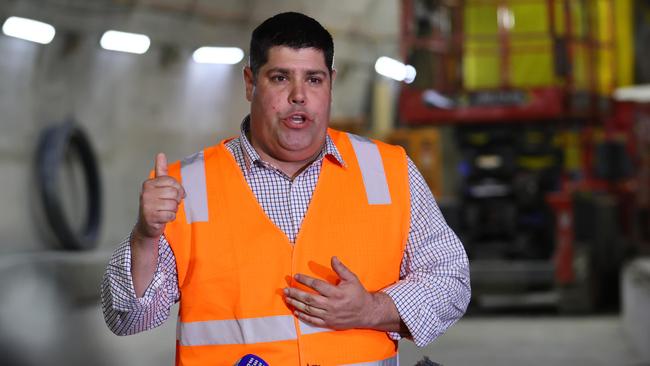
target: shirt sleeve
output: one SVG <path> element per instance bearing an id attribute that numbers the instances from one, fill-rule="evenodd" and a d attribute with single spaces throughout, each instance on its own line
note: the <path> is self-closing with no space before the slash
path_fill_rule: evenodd
<path id="1" fill-rule="evenodd" d="M 112 332 L 118 335 L 131 335 L 160 326 L 169 316 L 172 305 L 179 300 L 179 294 L 175 257 L 165 237 L 161 235 L 159 242 L 159 257 L 156 270 L 152 281 L 141 298 L 136 297 L 131 270 L 131 262 L 130 235 L 124 239 L 119 247 L 113 254 L 106 269 L 101 286 L 101 296 L 102 308 L 106 324 Z"/>
<path id="2" fill-rule="evenodd" d="M 407 242 L 400 269 L 400 281 L 382 290 L 391 297 L 395 304 L 402 320 L 407 326 L 409 333 L 406 338 L 412 339 L 417 346 L 424 347 L 441 335 L 463 315 L 469 303 L 471 292 L 470 288 L 468 259 L 462 244 L 454 232 L 447 224 L 427 184 L 413 162 L 408 157 L 408 169 L 411 200 L 410 206 L 411 216 L 410 227 Z M 388 332 L 390 339 L 398 340 L 405 336 L 398 333 Z"/>

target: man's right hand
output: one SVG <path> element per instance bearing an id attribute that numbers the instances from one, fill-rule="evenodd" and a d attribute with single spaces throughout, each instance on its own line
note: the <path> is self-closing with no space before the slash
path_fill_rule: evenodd
<path id="1" fill-rule="evenodd" d="M 140 196 L 139 217 L 134 234 L 141 238 L 158 239 L 163 232 L 166 224 L 174 220 L 181 201 L 185 196 L 184 188 L 181 185 L 175 178 L 168 176 L 167 161 L 166 157 L 164 153 L 158 153 L 156 157 L 155 166 L 155 176 L 145 181 L 142 186 L 142 190 Z"/>
<path id="2" fill-rule="evenodd" d="M 153 277 L 157 265 L 158 255 L 158 242 L 165 229 L 165 225 L 175 219 L 179 204 L 185 196 L 185 191 L 179 182 L 168 175 L 166 156 L 162 153 L 158 153 L 155 162 L 154 177 L 145 181 L 142 186 L 142 190 L 140 194 L 139 215 L 138 221 L 132 232 L 131 241 L 131 269 L 134 287 L 137 297 L 142 297 Z"/>

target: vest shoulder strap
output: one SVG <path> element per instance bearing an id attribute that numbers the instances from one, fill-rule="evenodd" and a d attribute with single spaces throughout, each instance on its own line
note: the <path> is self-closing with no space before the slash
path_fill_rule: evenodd
<path id="1" fill-rule="evenodd" d="M 181 162 L 181 174 L 182 184 L 186 192 L 185 203 L 184 207 L 185 211 L 185 216 L 188 225 L 195 222 L 208 222 L 208 205 L 206 183 L 205 162 L 203 150 L 183 159 Z"/>
<path id="2" fill-rule="evenodd" d="M 368 203 L 372 205 L 391 204 L 391 198 L 383 162 L 379 149 L 376 143 L 368 138 L 349 133 L 347 133 L 351 144 L 355 153 L 361 172 L 366 192 Z"/>

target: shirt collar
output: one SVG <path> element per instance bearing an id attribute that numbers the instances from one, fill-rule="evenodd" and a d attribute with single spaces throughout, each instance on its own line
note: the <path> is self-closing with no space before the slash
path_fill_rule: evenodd
<path id="1" fill-rule="evenodd" d="M 247 115 L 243 120 L 240 127 L 240 132 L 241 148 L 244 156 L 246 172 L 249 173 L 253 164 L 259 164 L 265 166 L 270 165 L 262 160 L 260 156 L 250 142 L 247 136 L 250 129 L 250 115 Z M 336 146 L 331 138 L 329 134 L 327 134 L 325 144 L 320 154 L 314 161 L 315 162 L 327 157 L 332 159 L 341 166 L 345 167 L 346 165 Z"/>

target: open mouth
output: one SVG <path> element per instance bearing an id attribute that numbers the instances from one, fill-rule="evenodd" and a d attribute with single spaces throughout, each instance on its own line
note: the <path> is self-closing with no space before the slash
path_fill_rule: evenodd
<path id="1" fill-rule="evenodd" d="M 295 127 L 293 128 L 302 127 L 309 119 L 307 115 L 303 113 L 296 113 L 288 115 L 286 118 L 284 118 L 285 123 L 290 127 Z"/>
<path id="2" fill-rule="evenodd" d="M 301 124 L 305 122 L 306 121 L 306 117 L 303 115 L 293 115 L 289 117 L 290 121 L 297 124 Z"/>

